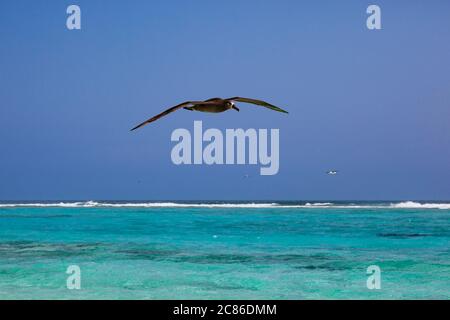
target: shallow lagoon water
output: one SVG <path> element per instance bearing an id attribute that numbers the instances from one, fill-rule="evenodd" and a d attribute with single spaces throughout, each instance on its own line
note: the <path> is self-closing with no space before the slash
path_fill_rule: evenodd
<path id="1" fill-rule="evenodd" d="M 66 203 L 0 203 L 0 299 L 425 299 L 450 299 L 450 208 L 449 204 L 387 203 L 329 203 L 311 204 L 291 202 L 247 203 L 122 203 L 70 202 Z M 66 288 L 67 267 L 75 264 L 81 268 L 81 290 L 70 290 Z M 381 290 L 368 290 L 366 268 L 374 264 L 381 268 Z"/>

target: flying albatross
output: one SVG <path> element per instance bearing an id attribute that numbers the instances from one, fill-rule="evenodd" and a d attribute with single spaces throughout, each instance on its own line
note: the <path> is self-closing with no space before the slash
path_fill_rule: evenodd
<path id="1" fill-rule="evenodd" d="M 187 110 L 214 113 L 218 113 L 233 109 L 239 112 L 239 108 L 236 107 L 234 102 L 240 102 L 253 104 L 271 109 L 278 112 L 289 113 L 282 109 L 264 101 L 249 98 L 237 97 L 232 98 L 225 99 L 219 98 L 214 98 L 203 101 L 187 101 L 170 108 L 138 125 L 130 130 L 132 131 L 152 122 L 157 120 L 162 117 L 175 111 L 182 108 Z"/>

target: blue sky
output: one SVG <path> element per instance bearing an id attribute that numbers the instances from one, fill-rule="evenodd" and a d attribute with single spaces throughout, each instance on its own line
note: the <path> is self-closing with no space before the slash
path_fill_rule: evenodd
<path id="1" fill-rule="evenodd" d="M 0 3 L 0 139 L 0 200 L 75 199 L 356 199 L 450 199 L 450 3 L 446 1 L 151 1 L 8 1 Z M 202 120 L 205 128 L 280 128 L 280 172 L 274 176 L 259 176 L 259 166 L 176 166 L 170 161 L 171 133 L 176 128 L 192 129 L 194 120 Z M 135 132 L 128 132 L 131 127 L 166 108 L 185 100 L 236 95 L 265 99 L 289 111 L 288 116 L 248 105 L 241 105 L 241 111 L 214 115 L 183 110 Z M 366 27 L 366 7 L 374 2 L 382 9 L 382 31 L 369 31 Z M 69 31 L 66 27 L 66 7 L 71 4 L 80 5 L 82 13 L 82 31 Z M 324 173 L 327 169 L 339 169 L 341 174 L 331 177 Z"/>

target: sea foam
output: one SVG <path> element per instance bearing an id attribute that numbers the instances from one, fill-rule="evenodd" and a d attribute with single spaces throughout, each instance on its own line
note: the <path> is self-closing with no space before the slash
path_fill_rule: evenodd
<path id="1" fill-rule="evenodd" d="M 450 203 L 422 203 L 410 201 L 391 203 L 376 203 L 372 204 L 354 203 L 347 203 L 318 202 L 312 203 L 308 202 L 304 204 L 278 203 L 274 202 L 270 203 L 196 203 L 170 202 L 106 202 L 87 201 L 83 202 L 25 203 L 0 203 L 0 208 L 29 207 L 52 207 L 75 208 L 100 208 L 104 207 L 121 208 L 211 208 L 246 208 L 250 209 L 275 208 L 308 208 L 312 209 L 319 208 L 366 209 L 450 209 Z"/>

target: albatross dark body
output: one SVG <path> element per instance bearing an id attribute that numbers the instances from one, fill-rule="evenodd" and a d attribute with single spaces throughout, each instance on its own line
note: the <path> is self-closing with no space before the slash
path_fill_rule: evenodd
<path id="1" fill-rule="evenodd" d="M 189 110 L 193 110 L 202 112 L 215 113 L 220 113 L 228 110 L 233 108 L 234 105 L 228 101 L 223 99 L 218 98 L 214 98 L 212 99 L 206 100 L 207 104 L 196 104 L 195 106 L 189 107 L 185 107 L 185 109 Z"/>
<path id="2" fill-rule="evenodd" d="M 231 108 L 224 105 L 198 105 L 194 107 L 192 107 L 192 110 L 203 112 L 216 113 L 220 113 L 228 110 L 231 109 Z"/>

